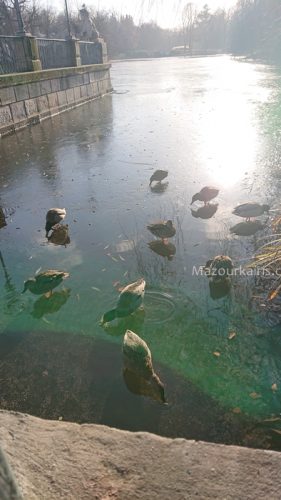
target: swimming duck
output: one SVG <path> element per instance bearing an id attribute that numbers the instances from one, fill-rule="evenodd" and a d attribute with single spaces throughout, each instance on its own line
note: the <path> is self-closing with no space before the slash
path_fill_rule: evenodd
<path id="1" fill-rule="evenodd" d="M 176 233 L 176 230 L 173 225 L 173 223 L 170 219 L 166 221 L 161 221 L 154 223 L 148 225 L 147 228 L 153 235 L 162 239 L 163 243 L 165 243 L 165 239 L 173 237 Z"/>
<path id="2" fill-rule="evenodd" d="M 202 201 L 206 205 L 214 198 L 218 195 L 219 191 L 220 190 L 214 187 L 206 186 L 202 188 L 201 191 L 193 195 L 191 203 L 192 204 L 196 201 Z"/>
<path id="3" fill-rule="evenodd" d="M 48 239 L 48 234 L 52 227 L 57 224 L 59 223 L 65 218 L 66 214 L 66 209 L 64 208 L 52 208 L 47 212 L 46 217 L 46 223 L 45 228 L 46 232 L 46 236 Z"/>
<path id="4" fill-rule="evenodd" d="M 242 217 L 246 218 L 246 221 L 249 221 L 251 217 L 257 217 L 263 215 L 265 212 L 268 213 L 270 209 L 270 206 L 266 204 L 261 204 L 253 202 L 248 202 L 243 204 L 242 204 L 235 207 L 232 213 L 240 217 Z"/>
<path id="5" fill-rule="evenodd" d="M 228 279 L 229 275 L 230 275 L 233 268 L 233 264 L 232 260 L 229 256 L 223 255 L 219 255 L 214 258 L 210 260 L 206 263 L 205 270 L 207 271 L 208 277 L 215 281 L 222 281 Z"/>
<path id="6" fill-rule="evenodd" d="M 69 276 L 69 273 L 61 271 L 55 270 L 46 270 L 35 275 L 34 278 L 31 278 L 24 282 L 24 289 L 22 293 L 26 292 L 28 289 L 31 293 L 39 295 L 46 294 L 52 295 L 52 290 L 61 284 L 61 282 Z"/>
<path id="7" fill-rule="evenodd" d="M 160 182 L 168 176 L 168 171 L 164 170 L 156 170 L 152 175 L 150 178 L 150 185 L 155 181 Z"/>
<path id="8" fill-rule="evenodd" d="M 142 304 L 146 284 L 145 280 L 142 278 L 135 282 L 128 285 L 122 289 L 119 296 L 116 308 L 109 311 L 104 314 L 101 320 L 102 325 L 111 321 L 117 318 L 120 318 L 128 316 L 135 312 Z"/>
<path id="9" fill-rule="evenodd" d="M 151 352 L 147 345 L 138 335 L 128 329 L 124 335 L 123 346 L 123 376 L 128 387 L 132 392 L 150 397 L 162 403 L 166 403 L 164 388 L 163 384 L 153 369 Z"/>
<path id="10" fill-rule="evenodd" d="M 265 227 L 264 223 L 263 225 L 260 220 L 253 220 L 255 221 L 251 221 L 241 222 L 230 228 L 230 232 L 239 236 L 251 236 L 255 234 L 257 232 L 265 228 Z"/>

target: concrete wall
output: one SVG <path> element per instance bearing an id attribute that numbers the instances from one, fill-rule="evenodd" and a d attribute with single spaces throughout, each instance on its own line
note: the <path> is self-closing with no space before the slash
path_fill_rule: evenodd
<path id="1" fill-rule="evenodd" d="M 39 71 L 6 75 L 0 76 L 0 137 L 14 132 L 19 129 L 29 125 L 35 124 L 44 119 L 80 105 L 88 101 L 104 95 L 112 90 L 110 75 L 110 64 L 101 64 L 99 65 L 94 65 Z"/>

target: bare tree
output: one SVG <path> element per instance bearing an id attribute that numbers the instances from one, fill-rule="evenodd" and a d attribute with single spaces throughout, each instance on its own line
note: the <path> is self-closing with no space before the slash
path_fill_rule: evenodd
<path id="1" fill-rule="evenodd" d="M 197 17 L 197 12 L 195 7 L 193 3 L 190 3 L 192 2 L 186 4 L 183 8 L 182 13 L 182 24 L 184 44 L 184 52 L 186 56 L 186 50 L 188 45 L 189 50 L 189 54 L 192 55 L 193 37 L 194 29 Z"/>

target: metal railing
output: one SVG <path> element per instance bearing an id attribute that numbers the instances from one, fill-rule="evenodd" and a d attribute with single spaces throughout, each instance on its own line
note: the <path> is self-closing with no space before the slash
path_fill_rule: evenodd
<path id="1" fill-rule="evenodd" d="M 102 63 L 103 61 L 102 47 L 100 43 L 98 42 L 89 42 L 79 41 L 81 64 L 81 65 L 98 64 Z"/>
<path id="2" fill-rule="evenodd" d="M 65 67 L 69 67 L 73 66 L 73 55 L 70 43 L 68 41 L 60 39 L 52 39 L 38 38 L 37 41 L 39 53 L 39 57 L 42 65 L 42 69 L 60 68 Z"/>
<path id="3" fill-rule="evenodd" d="M 18 36 L 0 36 L 0 74 L 5 74 L 19 72 L 23 72 L 30 71 L 30 67 L 28 63 L 30 56 L 25 52 L 28 50 L 23 38 Z"/>

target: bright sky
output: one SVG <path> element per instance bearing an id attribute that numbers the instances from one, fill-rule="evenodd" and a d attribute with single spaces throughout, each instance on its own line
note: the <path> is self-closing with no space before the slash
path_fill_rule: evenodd
<path id="1" fill-rule="evenodd" d="M 189 0 L 67 0 L 70 9 L 75 9 L 80 8 L 83 3 L 90 7 L 90 6 L 100 10 L 104 9 L 113 11 L 120 14 L 129 14 L 133 16 L 136 23 L 143 21 L 155 21 L 161 26 L 165 28 L 178 26 L 180 22 L 180 15 L 182 8 Z M 214 10 L 221 7 L 227 10 L 232 7 L 237 3 L 237 0 L 193 0 L 193 3 L 199 11 L 207 2 L 211 10 Z M 57 9 L 59 5 L 63 8 L 64 0 L 44 0 Z"/>

